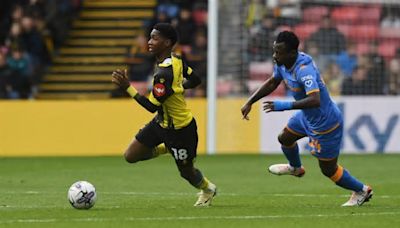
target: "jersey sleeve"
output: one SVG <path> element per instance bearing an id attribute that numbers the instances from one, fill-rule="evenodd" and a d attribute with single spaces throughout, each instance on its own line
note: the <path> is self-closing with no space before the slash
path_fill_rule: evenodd
<path id="1" fill-rule="evenodd" d="M 193 69 L 191 67 L 187 66 L 188 65 L 184 63 L 183 66 L 183 77 L 187 79 L 191 77 L 190 76 L 193 74 Z"/>
<path id="2" fill-rule="evenodd" d="M 279 81 L 283 80 L 282 74 L 280 73 L 277 65 L 275 64 L 273 68 L 273 72 L 272 77 L 277 80 Z"/>
<path id="3" fill-rule="evenodd" d="M 297 74 L 297 81 L 301 84 L 304 89 L 304 90 L 307 95 L 315 92 L 319 92 L 320 90 L 319 86 L 317 82 L 317 72 L 310 66 L 300 66 L 300 67 Z"/>
<path id="4" fill-rule="evenodd" d="M 154 75 L 153 86 L 153 88 L 149 96 L 149 101 L 155 105 L 159 106 L 170 96 L 174 93 L 172 86 L 173 76 L 164 71 L 161 71 Z"/>

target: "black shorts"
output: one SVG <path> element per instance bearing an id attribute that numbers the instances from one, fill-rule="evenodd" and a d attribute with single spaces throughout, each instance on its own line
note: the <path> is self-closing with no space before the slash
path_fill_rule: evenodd
<path id="1" fill-rule="evenodd" d="M 197 125 L 195 119 L 193 118 L 189 125 L 183 128 L 179 129 L 166 129 L 161 127 L 154 119 L 151 121 L 143 128 L 137 133 L 136 138 L 139 142 L 150 148 L 153 148 L 162 143 L 167 147 L 177 163 L 191 163 L 197 154 L 198 137 L 197 130 Z"/>

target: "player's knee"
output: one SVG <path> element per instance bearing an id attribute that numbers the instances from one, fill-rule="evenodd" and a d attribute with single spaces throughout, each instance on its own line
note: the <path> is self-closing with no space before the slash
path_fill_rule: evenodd
<path id="1" fill-rule="evenodd" d="M 135 158 L 136 157 L 131 155 L 133 154 L 129 152 L 131 151 L 126 150 L 128 151 L 125 151 L 124 156 L 125 160 L 129 163 L 135 163 L 139 161 L 139 159 Z"/>
<path id="2" fill-rule="evenodd" d="M 289 142 L 288 141 L 283 134 L 284 133 L 280 133 L 278 136 L 278 140 L 281 145 L 286 146 L 288 147 L 293 145 L 293 143 Z"/>
<path id="3" fill-rule="evenodd" d="M 283 139 L 282 133 L 280 133 L 277 138 L 280 144 L 283 145 L 284 140 Z"/>
<path id="4" fill-rule="evenodd" d="M 337 168 L 338 167 L 320 167 L 320 169 L 323 175 L 329 178 L 333 176 L 334 175 L 335 175 Z"/>

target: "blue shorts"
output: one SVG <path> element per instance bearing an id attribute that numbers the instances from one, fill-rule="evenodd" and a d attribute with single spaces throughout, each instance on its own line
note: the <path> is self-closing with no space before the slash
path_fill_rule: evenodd
<path id="1" fill-rule="evenodd" d="M 327 159 L 331 159 L 335 158 L 339 156 L 342 141 L 343 131 L 343 120 L 323 131 L 315 131 L 310 128 L 308 124 L 302 111 L 298 111 L 290 118 L 287 127 L 288 130 L 292 133 L 299 136 L 309 136 L 309 143 L 311 150 L 311 154 L 322 160 Z"/>

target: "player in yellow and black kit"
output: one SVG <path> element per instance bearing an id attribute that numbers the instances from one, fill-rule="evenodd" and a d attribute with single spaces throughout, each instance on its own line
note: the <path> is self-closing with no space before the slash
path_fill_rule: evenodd
<path id="1" fill-rule="evenodd" d="M 195 168 L 193 163 L 197 153 L 198 136 L 196 122 L 191 112 L 187 107 L 184 97 L 184 90 L 196 87 L 201 83 L 200 78 L 195 74 L 191 68 L 184 63 L 180 57 L 176 56 L 172 53 L 172 49 L 177 41 L 177 34 L 174 28 L 170 24 L 164 23 L 160 23 L 155 25 L 150 35 L 150 40 L 148 41 L 149 51 L 153 53 L 158 61 L 154 71 L 153 88 L 148 98 L 139 94 L 135 88 L 130 85 L 127 75 L 127 71 L 117 70 L 112 73 L 112 81 L 124 90 L 126 90 L 137 102 L 147 110 L 153 113 L 158 112 L 154 119 L 141 129 L 128 147 L 125 153 L 125 158 L 129 163 L 133 163 L 154 158 L 161 154 L 168 153 L 172 154 L 182 177 L 188 181 L 191 185 L 201 190 L 197 201 L 193 206 L 209 206 L 213 198 L 216 194 L 216 186 L 203 176 L 201 172 Z"/>

